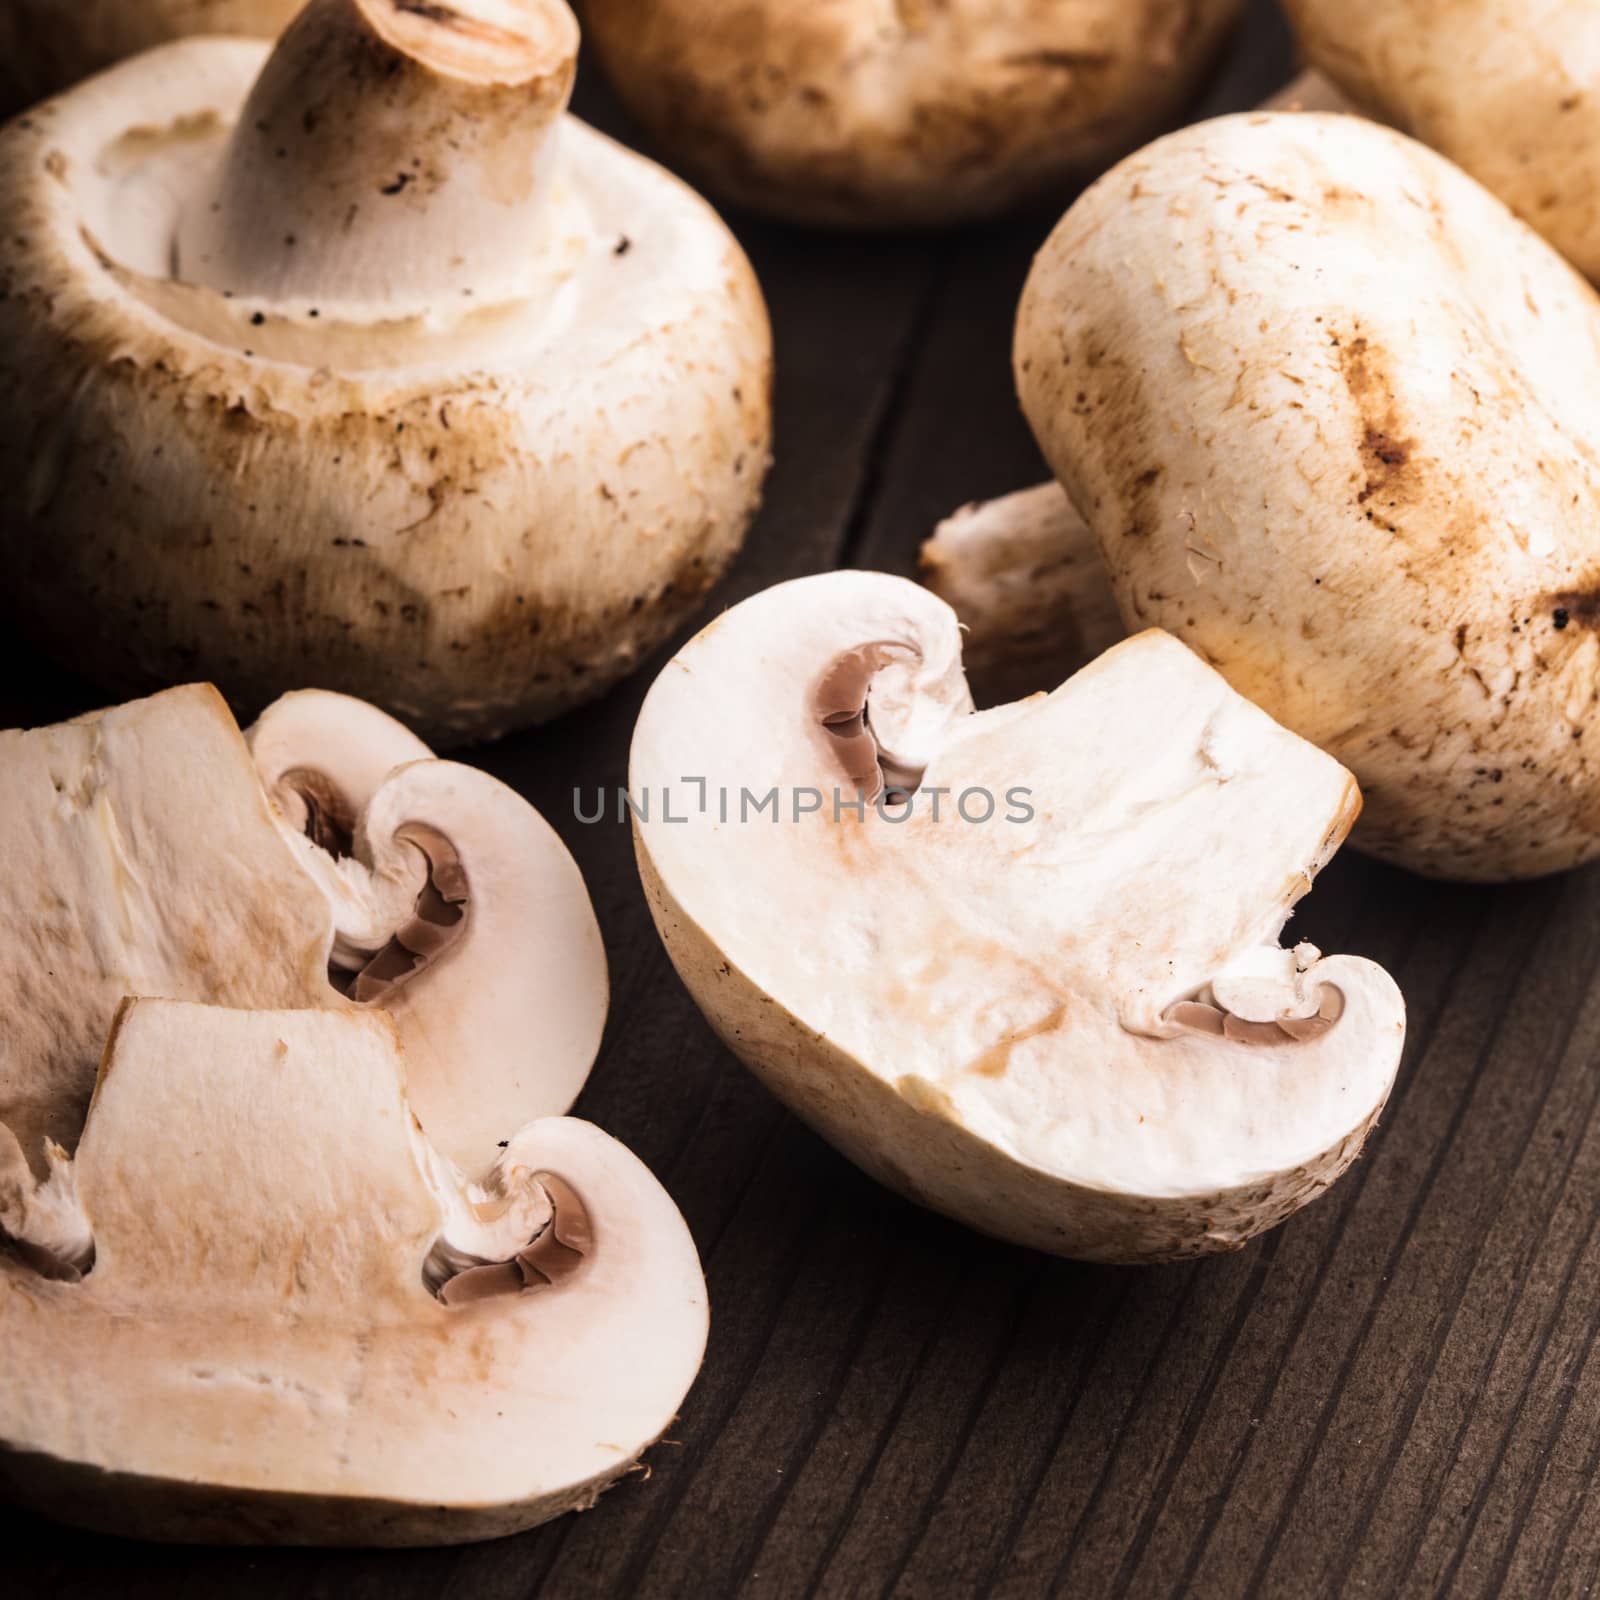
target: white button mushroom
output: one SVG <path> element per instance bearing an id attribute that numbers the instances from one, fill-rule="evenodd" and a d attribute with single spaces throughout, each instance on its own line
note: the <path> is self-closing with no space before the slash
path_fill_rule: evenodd
<path id="1" fill-rule="evenodd" d="M 585 0 L 587 33 L 623 100 L 655 137 L 711 188 L 759 212 L 812 222 L 872 226 L 941 223 L 992 214 L 1052 190 L 1114 158 L 1178 111 L 1239 13 L 1241 0 L 995 0 L 759 0 L 711 15 L 699 0 Z"/>
<path id="2" fill-rule="evenodd" d="M 1387 975 L 1367 961 L 1277 944 L 1288 914 L 1347 831 L 1361 802 L 1348 772 L 1245 701 L 1179 643 L 1153 630 L 1117 646 L 1052 694 L 972 715 L 960 669 L 958 624 L 949 608 L 916 584 L 848 571 L 778 586 L 735 608 L 692 640 L 652 685 L 635 731 L 630 772 L 640 869 L 659 929 L 678 971 L 721 1037 L 786 1103 L 868 1171 L 904 1194 L 999 1237 L 1088 1260 L 1156 1260 L 1232 1248 L 1316 1196 L 1356 1157 L 1393 1081 L 1404 1029 L 1402 998 Z"/>
<path id="3" fill-rule="evenodd" d="M 238 34 L 269 37 L 280 31 L 300 8 L 304 0 L 8 0 L 0 9 L 0 114 L 10 115 L 125 57 L 189 34 Z"/>
<path id="4" fill-rule="evenodd" d="M 80 1245 L 70 1259 L 0 1257 L 0 1486 L 8 1497 L 67 1521 L 122 1533 L 194 1541 L 408 1545 L 496 1537 L 590 1504 L 668 1428 L 699 1367 L 708 1327 L 705 1288 L 693 1241 L 669 1196 L 621 1145 L 587 1123 L 552 1117 L 517 1131 L 481 1182 L 465 1184 L 416 1126 L 405 1094 L 403 1057 L 390 1019 L 381 1014 L 245 1011 L 141 999 L 118 1012 L 82 1143 L 66 1174 Z"/>
<path id="5" fill-rule="evenodd" d="M 1504 879 L 1561 870 L 1600 854 L 1600 817 L 1591 799 L 1600 753 L 1595 525 L 1600 501 L 1592 396 L 1600 390 L 1600 299 L 1556 253 L 1462 171 L 1400 134 L 1350 116 L 1259 114 L 1220 119 L 1162 139 L 1109 173 L 1072 207 L 1037 258 L 1019 309 L 1015 355 L 1021 401 L 1050 465 L 1098 539 L 1125 620 L 1170 628 L 1216 666 L 1237 690 L 1350 766 L 1368 796 L 1357 842 L 1375 853 L 1431 875 Z"/>
<path id="6" fill-rule="evenodd" d="M 1444 153 L 1483 183 L 1591 278 L 1600 279 L 1600 11 L 1591 0 L 1394 0 L 1382 5 L 1350 5 L 1341 0 L 1284 0 L 1305 55 L 1360 106 Z"/>
<path id="7" fill-rule="evenodd" d="M 430 758 L 426 747 L 376 710 L 331 694 L 298 694 L 272 709 L 253 733 L 257 764 L 216 691 L 195 685 L 57 727 L 0 734 L 0 819 L 8 864 L 0 879 L 0 915 L 15 932 L 0 967 L 0 1231 L 23 1241 L 57 1234 L 54 1151 L 70 1151 L 80 1134 L 110 1018 L 123 995 L 148 994 L 248 1008 L 382 1009 L 392 1014 L 409 1058 L 410 1098 L 434 1143 L 469 1171 L 482 1167 L 507 1135 L 526 1120 L 566 1110 L 582 1085 L 599 1043 L 608 1003 L 604 950 L 578 867 L 542 818 L 514 793 L 482 772 Z"/>
<path id="8" fill-rule="evenodd" d="M 145 54 L 37 109 L 0 132 L 0 469 L 18 488 L 11 543 L 14 604 L 37 636 L 109 686 L 138 689 L 203 673 L 252 709 L 307 679 L 387 705 L 432 738 L 481 737 L 551 715 L 606 688 L 692 610 L 737 549 L 758 499 L 768 454 L 770 338 L 760 294 L 740 248 L 706 205 L 676 181 L 564 114 L 579 38 L 563 0 L 460 0 L 420 8 L 391 0 L 313 0 L 277 44 L 192 39 Z"/>

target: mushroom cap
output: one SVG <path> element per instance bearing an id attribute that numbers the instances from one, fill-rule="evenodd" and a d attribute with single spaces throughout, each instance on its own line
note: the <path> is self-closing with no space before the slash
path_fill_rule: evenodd
<path id="1" fill-rule="evenodd" d="M 1403 1004 L 1389 977 L 1367 961 L 1277 948 L 1284 920 L 1352 823 L 1360 798 L 1347 772 L 1243 700 L 1178 642 L 1153 630 L 1116 646 L 1051 694 L 972 714 L 960 672 L 958 625 L 949 607 L 913 583 L 849 571 L 780 585 L 731 610 L 687 645 L 653 684 L 636 727 L 630 773 L 639 864 L 658 927 L 677 969 L 723 1040 L 792 1108 L 865 1169 L 905 1195 L 992 1234 L 1057 1253 L 1099 1260 L 1159 1260 L 1234 1247 L 1312 1198 L 1354 1159 L 1389 1090 L 1403 1039 Z M 853 812 L 863 742 L 913 795 L 910 808 Z M 775 788 L 779 815 L 751 806 Z"/>
<path id="2" fill-rule="evenodd" d="M 534 1123 L 515 1136 L 502 1180 L 543 1179 L 557 1200 L 552 1228 L 573 1195 L 586 1223 L 571 1270 L 524 1290 L 458 1305 L 442 1303 L 423 1282 L 430 1251 L 447 1227 L 453 1179 L 441 1175 L 408 1111 L 400 1046 L 383 1013 L 249 1012 L 146 999 L 127 1004 L 113 1029 L 75 1169 L 78 1199 L 95 1238 L 94 1265 L 78 1282 L 47 1278 L 0 1256 L 0 1483 L 9 1496 L 61 1519 L 113 1531 L 177 1540 L 397 1544 L 442 1543 L 504 1535 L 589 1503 L 668 1427 L 700 1364 L 708 1324 L 704 1284 L 693 1242 L 673 1203 L 640 1162 L 591 1124 L 559 1118 Z"/>
<path id="3" fill-rule="evenodd" d="M 920 581 L 954 609 L 963 628 L 963 663 L 976 700 L 984 706 L 1015 699 L 1060 682 L 1126 635 L 1094 533 L 1055 481 L 986 501 L 967 505 L 940 522 L 919 553 Z"/>
<path id="4" fill-rule="evenodd" d="M 1380 6 L 1348 6 L 1333 0 L 1286 0 L 1285 6 L 1305 56 L 1365 110 L 1439 150 L 1490 189 L 1591 279 L 1600 279 L 1600 97 L 1594 90 L 1600 71 L 1600 11 L 1588 0 L 1402 0 Z"/>
<path id="5" fill-rule="evenodd" d="M 427 129 L 398 152 L 375 137 L 356 149 L 340 116 L 310 119 L 295 157 L 313 171 L 351 160 L 375 241 L 359 261 L 340 258 L 338 237 L 284 229 L 259 246 L 328 257 L 327 297 L 233 294 L 193 277 L 206 263 L 173 255 L 228 156 L 230 132 L 269 54 L 260 42 L 202 39 L 174 44 L 121 64 L 0 131 L 0 205 L 10 220 L 0 255 L 0 467 L 25 486 L 13 528 L 13 602 L 31 635 L 119 693 L 204 674 L 251 712 L 306 678 L 387 706 L 435 742 L 482 737 L 547 717 L 606 689 L 690 612 L 736 551 L 759 497 L 770 437 L 770 337 L 760 293 L 741 250 L 711 210 L 679 182 L 568 116 L 553 125 L 534 192 L 512 183 L 494 217 L 508 243 L 487 252 L 522 284 L 483 303 L 463 289 L 432 295 L 406 279 L 381 298 L 341 291 L 351 272 L 411 259 L 403 241 L 425 237 L 439 190 L 403 179 Z M 278 50 L 321 17 L 308 11 Z M 272 265 L 273 282 L 299 284 L 289 268 Z"/>
<path id="6" fill-rule="evenodd" d="M 9 0 L 0 10 L 0 116 L 9 116 L 120 60 L 177 38 L 191 34 L 273 36 L 290 21 L 305 0 Z"/>
<path id="7" fill-rule="evenodd" d="M 1093 0 L 1068 6 L 1048 0 L 811 0 L 803 5 L 757 0 L 708 22 L 705 6 L 687 0 L 585 0 L 587 36 L 629 110 L 699 181 L 748 208 L 781 218 L 845 226 L 933 225 L 989 216 L 1065 186 L 1128 148 L 1180 109 L 1240 10 L 1240 0 Z"/>
<path id="8" fill-rule="evenodd" d="M 0 910 L 18 933 L 0 966 L 0 1230 L 25 1238 L 35 1232 L 52 1145 L 70 1152 L 81 1130 L 106 1032 L 119 1000 L 131 991 L 242 1008 L 384 1009 L 395 1018 L 411 1064 L 411 1100 L 436 1144 L 469 1171 L 481 1166 L 519 1124 L 566 1110 L 581 1089 L 603 1033 L 608 991 L 603 943 L 577 865 L 536 810 L 486 773 L 429 757 L 426 746 L 377 710 L 331 693 L 301 692 L 269 710 L 246 744 L 215 688 L 195 684 L 55 727 L 0 734 L 0 834 L 7 847 Z M 298 794 L 310 790 L 341 823 L 318 842 Z"/>
<path id="9" fill-rule="evenodd" d="M 1117 167 L 1074 204 L 1037 258 L 1019 309 L 1014 360 L 1022 403 L 1051 467 L 1097 535 L 1128 626 L 1162 625 L 1192 645 L 1241 693 L 1352 768 L 1367 794 L 1358 844 L 1431 876 L 1493 880 L 1563 870 L 1600 852 L 1597 599 L 1600 443 L 1589 398 L 1600 389 L 1600 300 L 1573 270 L 1469 176 L 1407 137 L 1356 118 L 1285 112 L 1223 118 L 1168 136 Z"/>

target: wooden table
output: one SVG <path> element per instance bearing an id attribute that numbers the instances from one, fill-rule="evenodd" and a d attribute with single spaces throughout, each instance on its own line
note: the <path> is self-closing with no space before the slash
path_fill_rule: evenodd
<path id="1" fill-rule="evenodd" d="M 1599 1216 L 1600 879 L 1594 871 L 1501 891 L 1430 886 L 1347 853 L 1327 872 L 1293 926 L 1324 948 L 1370 954 L 1395 972 L 1410 1002 L 1411 1035 L 1394 1100 L 1364 1159 L 1325 1199 L 1234 1256 L 1146 1271 L 1077 1266 L 995 1244 L 887 1195 L 782 1111 L 715 1042 L 664 959 L 637 884 L 627 830 L 574 821 L 572 787 L 622 784 L 630 728 L 654 665 L 598 706 L 474 756 L 536 801 L 578 854 L 607 936 L 615 988 L 610 1034 L 578 1110 L 629 1143 L 659 1174 L 686 1213 L 706 1263 L 714 1312 L 708 1359 L 669 1442 L 591 1512 L 488 1547 L 394 1554 L 192 1551 L 93 1538 L 13 1516 L 1 1521 L 0 1594 L 407 1597 L 1034 1595 L 1239 1596 L 1588 1593 L 1600 1566 L 1600 1516 L 1588 1497 L 1600 1460 Z M 1010 390 L 1009 323 L 1029 258 L 1052 217 L 941 238 L 865 240 L 741 226 L 775 315 L 779 452 L 764 514 L 720 601 L 835 564 L 911 571 L 918 540 L 952 507 L 1043 476 Z M 1263 3 L 1208 98 L 1207 111 L 1247 106 L 1289 75 L 1284 28 Z M 93 691 L 16 662 L 0 710 L 32 722 L 96 703 Z M 584 107 L 603 124 L 621 125 L 591 82 Z"/>

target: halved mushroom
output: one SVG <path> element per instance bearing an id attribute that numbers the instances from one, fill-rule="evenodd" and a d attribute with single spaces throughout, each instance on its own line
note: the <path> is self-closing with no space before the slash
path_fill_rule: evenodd
<path id="1" fill-rule="evenodd" d="M 304 0 L 9 0 L 0 10 L 0 115 L 8 116 L 120 60 L 176 38 L 194 34 L 272 36 L 281 30 L 300 8 Z"/>
<path id="2" fill-rule="evenodd" d="M 1047 460 L 1095 534 L 1127 624 L 1164 626 L 1192 645 L 1242 693 L 1352 768 L 1368 795 L 1356 844 L 1427 875 L 1489 881 L 1563 870 L 1600 854 L 1595 777 L 1600 768 L 1600 552 L 1600 433 L 1589 397 L 1600 390 L 1600 299 L 1566 262 L 1463 171 L 1405 136 L 1353 116 L 1261 113 L 1219 119 L 1169 135 L 1120 165 L 1075 202 L 1037 257 L 1019 308 L 1014 353 L 1019 396 Z"/>
<path id="3" fill-rule="evenodd" d="M 252 734 L 261 773 L 218 693 L 193 685 L 53 728 L 0 734 L 0 825 L 8 868 L 0 877 L 0 917 L 13 932 L 0 968 L 0 1166 L 22 1163 L 42 1182 L 79 1137 L 107 1029 L 119 999 L 133 992 L 247 1008 L 386 1009 L 396 1019 L 411 1067 L 411 1098 L 433 1141 L 469 1170 L 479 1167 L 514 1127 L 571 1105 L 597 1050 L 608 1001 L 604 951 L 577 865 L 534 809 L 485 773 L 426 757 L 426 747 L 374 709 L 332 694 L 298 694 L 272 709 Z M 18 1196 L 0 1194 L 0 1234 L 23 1237 Z M 326 817 L 349 818 L 347 854 L 330 853 Z M 262 785 L 280 796 L 312 795 L 316 809 L 279 810 Z"/>
<path id="4" fill-rule="evenodd" d="M 1286 0 L 1285 7 L 1307 58 L 1361 108 L 1417 138 L 1449 157 L 1497 195 L 1590 278 L 1600 280 L 1600 13 L 1592 0 L 1391 0 L 1381 5 L 1349 5 L 1340 0 Z"/>
<path id="5" fill-rule="evenodd" d="M 1318 1194 L 1355 1159 L 1393 1081 L 1405 1027 L 1400 993 L 1371 962 L 1277 945 L 1289 913 L 1352 824 L 1360 799 L 1349 773 L 1250 705 L 1177 641 L 1154 630 L 1118 645 L 1050 695 L 971 714 L 954 613 L 914 583 L 845 571 L 778 586 L 731 610 L 679 652 L 650 690 L 634 736 L 631 775 L 639 865 L 658 928 L 677 969 L 720 1036 L 784 1101 L 866 1170 L 902 1193 L 996 1236 L 1088 1260 L 1156 1261 L 1235 1247 Z"/>
<path id="6" fill-rule="evenodd" d="M 870 227 L 939 224 L 993 214 L 1062 187 L 1121 153 L 1177 112 L 1203 73 L 1241 10 L 1240 0 L 927 0 L 830 0 L 824 4 L 766 0 L 711 11 L 697 0 L 585 0 L 584 17 L 589 36 L 621 98 L 657 140 L 713 190 L 759 212 L 802 221 Z"/>
<path id="7" fill-rule="evenodd" d="M 591 1503 L 668 1427 L 700 1364 L 708 1325 L 704 1284 L 692 1238 L 668 1195 L 634 1156 L 589 1123 L 537 1120 L 514 1134 L 482 1182 L 466 1184 L 418 1129 L 405 1096 L 402 1054 L 391 1020 L 380 1013 L 236 1010 L 142 999 L 118 1011 L 77 1159 L 63 1166 L 82 1247 L 49 1270 L 0 1254 L 0 1485 L 7 1497 L 71 1523 L 166 1540 L 398 1545 L 453 1542 L 507 1534 Z"/>
<path id="8" fill-rule="evenodd" d="M 136 690 L 204 674 L 250 710 L 306 679 L 386 705 L 430 737 L 462 741 L 541 719 L 603 691 L 692 610 L 737 549 L 758 501 L 769 445 L 770 336 L 759 291 L 741 250 L 707 205 L 675 180 L 564 114 L 579 36 L 563 0 L 313 0 L 277 43 L 191 39 L 142 55 L 46 104 L 0 133 L 0 468 L 18 488 L 7 595 L 32 635 L 108 686 Z"/>

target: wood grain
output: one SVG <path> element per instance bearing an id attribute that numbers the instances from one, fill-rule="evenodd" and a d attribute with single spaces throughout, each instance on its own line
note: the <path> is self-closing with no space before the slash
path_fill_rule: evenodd
<path id="1" fill-rule="evenodd" d="M 883 1193 L 781 1111 L 715 1043 L 666 964 L 639 893 L 626 829 L 573 821 L 572 788 L 620 784 L 646 672 L 595 708 L 475 756 L 544 809 L 580 858 L 605 929 L 616 987 L 611 1030 L 580 1109 L 649 1161 L 682 1205 L 705 1259 L 714 1308 L 710 1354 L 671 1441 L 592 1512 L 493 1546 L 398 1555 L 174 1550 L 84 1536 L 5 1516 L 4 1592 L 38 1596 L 323 1596 L 442 1600 L 586 1596 L 1042 1596 L 1585 1595 L 1600 1569 L 1600 1521 L 1589 1501 L 1600 1459 L 1599 1264 L 1600 875 L 1483 892 L 1428 885 L 1347 854 L 1326 874 L 1294 925 L 1325 948 L 1362 951 L 1392 968 L 1408 996 L 1412 1031 L 1396 1096 L 1363 1161 L 1327 1198 L 1233 1257 L 1138 1272 L 1059 1263 L 980 1239 Z M 740 224 L 773 308 L 778 350 L 778 457 L 763 518 L 719 602 L 837 563 L 910 571 L 917 542 L 955 504 L 1033 482 L 1041 468 L 1010 394 L 1010 317 L 1029 259 L 1053 217 L 1044 214 L 980 232 L 900 240 L 832 237 Z M 1206 111 L 1247 106 L 1289 76 L 1283 26 L 1262 2 L 1206 100 Z M 5 722 L 43 721 L 95 703 L 85 686 L 13 653 L 0 697 Z M 605 126 L 623 127 L 597 86 L 585 84 L 585 109 Z"/>

